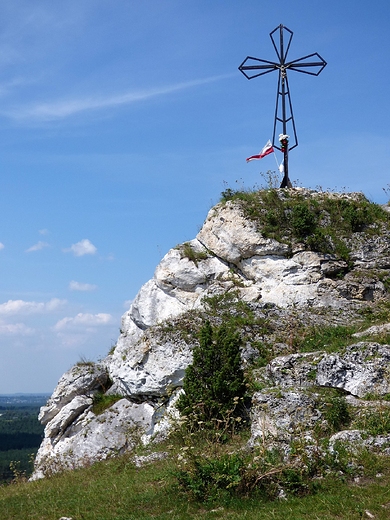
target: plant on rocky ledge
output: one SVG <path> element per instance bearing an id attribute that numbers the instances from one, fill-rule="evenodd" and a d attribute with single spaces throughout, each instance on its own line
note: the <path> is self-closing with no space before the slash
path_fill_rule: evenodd
<path id="1" fill-rule="evenodd" d="M 306 245 L 308 249 L 324 253 L 334 254 L 345 261 L 349 262 L 349 249 L 348 240 L 354 232 L 362 232 L 372 234 L 380 232 L 382 224 L 390 225 L 390 214 L 378 205 L 370 202 L 363 195 L 350 197 L 346 195 L 335 196 L 334 194 L 318 193 L 311 197 L 300 191 L 276 189 L 272 188 L 267 190 L 249 190 L 243 191 L 228 189 L 222 192 L 221 202 L 235 201 L 240 207 L 245 217 L 255 222 L 260 233 L 265 237 L 273 238 L 281 242 L 291 245 L 297 241 Z"/>
<path id="2" fill-rule="evenodd" d="M 244 376 L 241 366 L 240 351 L 241 342 L 239 334 L 224 324 L 214 330 L 207 320 L 199 332 L 199 345 L 193 349 L 193 363 L 187 367 L 183 383 L 183 389 L 185 393 L 180 397 L 177 406 L 180 412 L 190 420 L 193 427 L 197 425 L 202 429 L 204 424 L 212 424 L 213 420 L 223 420 L 229 413 L 233 421 L 242 418 L 245 412 L 244 408 L 240 402 L 246 391 Z"/>
<path id="3" fill-rule="evenodd" d="M 300 331 L 300 335 L 297 335 L 294 346 L 297 351 L 304 352 L 313 352 L 323 350 L 327 352 L 336 352 L 341 350 L 346 346 L 350 344 L 354 341 L 352 334 L 357 331 L 357 326 L 346 326 L 342 325 L 336 326 L 311 326 L 304 328 Z"/>
<path id="4" fill-rule="evenodd" d="M 95 415 L 98 415 L 102 413 L 111 406 L 118 401 L 123 398 L 123 396 L 116 394 L 109 395 L 102 392 L 97 392 L 93 397 L 93 403 L 92 410 Z"/>
<path id="5" fill-rule="evenodd" d="M 344 426 L 345 428 L 351 423 L 351 418 L 348 406 L 344 396 L 335 395 L 331 397 L 326 404 L 324 415 L 332 431 L 336 432 L 341 430 Z"/>
<path id="6" fill-rule="evenodd" d="M 363 430 L 370 435 L 382 435 L 390 433 L 390 407 L 384 406 L 376 410 L 370 410 L 365 413 L 361 414 L 359 418 L 356 421 L 356 427 Z"/>
<path id="7" fill-rule="evenodd" d="M 191 261 L 197 266 L 199 261 L 209 258 L 210 254 L 206 251 L 199 251 L 195 250 L 189 242 L 185 242 L 185 243 L 178 246 L 178 248 L 182 257 L 182 258 L 186 258 Z"/>
<path id="8" fill-rule="evenodd" d="M 83 356 L 80 356 L 80 360 L 76 363 L 76 366 L 81 367 L 89 367 L 94 368 L 96 365 L 95 361 L 89 360 Z"/>

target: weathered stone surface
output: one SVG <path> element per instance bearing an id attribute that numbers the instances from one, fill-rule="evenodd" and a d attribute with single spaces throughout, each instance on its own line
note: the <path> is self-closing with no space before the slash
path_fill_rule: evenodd
<path id="1" fill-rule="evenodd" d="M 41 408 L 38 419 L 44 424 L 51 420 L 54 416 L 58 414 L 62 408 L 70 402 L 77 396 L 88 396 L 101 389 L 106 389 L 108 386 L 108 380 L 109 378 L 107 370 L 104 366 L 93 363 L 78 363 L 61 377 L 55 390 L 45 406 Z"/>
<path id="2" fill-rule="evenodd" d="M 322 417 L 321 413 L 316 407 L 316 398 L 315 393 L 311 396 L 297 390 L 286 391 L 278 388 L 279 389 L 268 389 L 255 393 L 252 399 L 251 426 L 251 438 L 248 445 L 252 445 L 272 440 L 279 442 L 289 442 L 293 436 L 303 435 L 308 430 L 312 430 L 314 426 Z"/>
<path id="3" fill-rule="evenodd" d="M 315 352 L 313 353 L 300 353 L 283 356 L 279 356 L 273 359 L 267 366 L 268 376 L 275 386 L 286 387 L 295 387 L 299 388 L 312 386 L 316 383 L 317 373 L 317 364 L 327 355 L 323 352 Z"/>
<path id="4" fill-rule="evenodd" d="M 390 392 L 390 346 L 376 343 L 362 342 L 347 347 L 344 354 L 331 354 L 324 356 L 317 366 L 316 384 L 323 386 L 327 386 L 342 389 L 358 397 L 363 397 L 368 394 L 384 395 Z"/>
<path id="5" fill-rule="evenodd" d="M 45 436 L 53 439 L 63 434 L 67 427 L 73 423 L 87 408 L 92 406 L 93 401 L 91 398 L 84 396 L 76 396 L 71 402 L 62 407 L 60 411 L 47 423 L 45 430 Z"/>
<path id="6" fill-rule="evenodd" d="M 263 238 L 253 223 L 244 218 L 241 211 L 237 205 L 229 200 L 225 205 L 216 207 L 211 209 L 203 226 L 196 238 L 209 250 L 219 257 L 236 265 L 242 259 L 249 258 L 256 255 L 272 255 L 283 256 L 288 253 L 288 246 L 280 243 L 275 240 Z"/>
<path id="7" fill-rule="evenodd" d="M 131 307 L 130 314 L 132 320 L 139 329 L 144 330 L 160 321 L 179 314 L 186 310 L 185 305 L 181 303 L 178 299 L 164 291 L 157 284 L 156 279 L 152 279 L 143 286 L 135 299 Z"/>
<path id="8" fill-rule="evenodd" d="M 120 454 L 130 449 L 139 441 L 142 434 L 148 433 L 152 426 L 154 410 L 152 406 L 146 403 L 142 404 L 131 403 L 126 399 L 122 399 L 98 416 L 89 411 L 80 417 L 81 421 L 77 428 L 70 427 L 66 432 L 62 432 L 61 443 L 57 440 L 54 444 L 52 437 L 46 436 L 37 454 L 33 479 L 41 478 L 61 470 L 79 467 Z"/>
<path id="9" fill-rule="evenodd" d="M 379 452 L 385 455 L 390 455 L 390 434 L 373 436 L 371 435 L 367 436 L 366 432 L 359 430 L 345 430 L 338 432 L 332 436 L 329 441 L 329 448 L 331 452 L 337 451 L 337 443 L 340 442 L 344 445 L 347 445 L 350 450 L 356 452 L 363 447 L 373 451 Z"/>
<path id="10" fill-rule="evenodd" d="M 170 250 L 164 257 L 156 269 L 155 274 L 156 284 L 163 290 L 175 294 L 175 288 L 185 292 L 195 293 L 197 296 L 205 289 L 206 285 L 228 271 L 227 263 L 222 261 L 215 256 L 209 256 L 195 262 L 186 257 L 183 257 L 183 250 L 179 248 Z M 195 253 L 209 254 L 199 241 L 195 239 L 187 243 Z M 192 301 L 197 300 L 194 297 Z"/>
<path id="11" fill-rule="evenodd" d="M 136 467 L 139 468 L 157 461 L 166 459 L 169 455 L 168 452 L 154 452 L 149 455 L 143 456 L 135 456 L 133 460 Z"/>
<path id="12" fill-rule="evenodd" d="M 322 352 L 291 354 L 274 358 L 267 367 L 268 377 L 276 385 L 283 387 L 307 387 L 315 385 L 341 389 L 357 397 L 363 397 L 368 394 L 384 395 L 390 392 L 390 346 L 371 342 L 360 342 L 346 348 L 343 354 L 339 353 L 329 354 Z"/>
<path id="13" fill-rule="evenodd" d="M 151 334 L 145 334 L 133 348 L 126 351 L 122 350 L 115 355 L 110 365 L 110 375 L 114 383 L 109 393 L 119 393 L 123 395 L 131 395 L 158 396 L 165 395 L 174 388 L 181 386 L 185 370 L 192 360 L 192 353 L 188 345 L 182 341 L 172 342 L 168 341 L 163 342 Z"/>

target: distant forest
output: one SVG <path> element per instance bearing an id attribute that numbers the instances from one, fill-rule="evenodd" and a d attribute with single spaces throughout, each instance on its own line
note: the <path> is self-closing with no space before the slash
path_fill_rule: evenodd
<path id="1" fill-rule="evenodd" d="M 33 466 L 33 460 L 42 440 L 44 427 L 39 422 L 37 418 L 39 410 L 35 399 L 30 406 L 24 402 L 22 406 L 19 402 L 12 403 L 12 399 L 11 402 L 0 406 L 0 483 L 10 481 L 15 477 L 14 473 L 10 467 L 11 461 L 19 472 L 24 472 L 27 477 L 32 474 Z"/>

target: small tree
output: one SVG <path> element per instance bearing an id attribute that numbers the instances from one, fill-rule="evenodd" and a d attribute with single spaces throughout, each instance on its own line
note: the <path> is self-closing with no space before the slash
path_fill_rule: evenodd
<path id="1" fill-rule="evenodd" d="M 182 414 L 190 416 L 196 421 L 209 422 L 213 419 L 226 419 L 227 414 L 233 417 L 241 416 L 243 412 L 243 407 L 239 401 L 244 395 L 246 388 L 240 361 L 240 348 L 241 342 L 239 334 L 224 324 L 214 330 L 207 320 L 199 332 L 199 345 L 193 349 L 193 362 L 186 370 L 183 385 L 184 393 L 178 401 L 178 408 Z"/>

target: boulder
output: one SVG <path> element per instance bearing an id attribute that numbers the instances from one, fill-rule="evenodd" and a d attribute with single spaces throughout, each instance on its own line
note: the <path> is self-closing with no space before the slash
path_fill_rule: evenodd
<path id="1" fill-rule="evenodd" d="M 38 451 L 35 462 L 35 469 L 32 480 L 44 477 L 65 469 L 72 469 L 91 464 L 99 460 L 103 460 L 122 453 L 131 449 L 139 442 L 142 435 L 149 432 L 153 423 L 154 408 L 148 403 L 139 404 L 131 403 L 126 399 L 122 399 L 114 404 L 100 415 L 95 415 L 90 410 L 78 417 L 78 421 L 62 432 L 61 442 L 54 442 L 48 431 L 42 444 Z M 54 432 L 56 436 L 59 432 Z"/>
<path id="2" fill-rule="evenodd" d="M 209 250 L 218 257 L 226 261 L 237 265 L 241 259 L 249 258 L 256 255 L 261 256 L 269 255 L 284 256 L 288 254 L 288 245 L 280 243 L 273 239 L 263 238 L 261 234 L 256 228 L 255 224 L 244 217 L 239 206 L 232 201 L 228 201 L 225 205 L 219 205 L 211 209 L 202 228 L 196 238 Z"/>
<path id="3" fill-rule="evenodd" d="M 374 394 L 380 396 L 390 393 L 390 345 L 381 345 L 377 343 L 369 342 L 361 342 L 353 345 L 348 346 L 343 354 L 336 353 L 326 355 L 318 363 L 315 383 L 319 385 L 341 389 L 357 397 L 363 397 L 369 394 Z"/>
<path id="4" fill-rule="evenodd" d="M 310 395 L 298 390 L 285 390 L 278 388 L 266 389 L 254 394 L 252 399 L 251 422 L 251 437 L 249 443 L 250 447 L 256 444 L 266 444 L 271 442 L 284 443 L 288 443 L 295 437 L 302 435 L 308 431 L 312 430 L 317 422 L 322 419 L 322 414 L 317 408 L 317 398 L 316 394 Z"/>
<path id="5" fill-rule="evenodd" d="M 45 406 L 41 407 L 38 418 L 43 425 L 52 420 L 61 410 L 77 396 L 90 396 L 100 390 L 106 390 L 109 385 L 109 376 L 106 368 L 102 365 L 89 362 L 80 362 L 74 366 L 60 378 L 56 388 Z"/>

